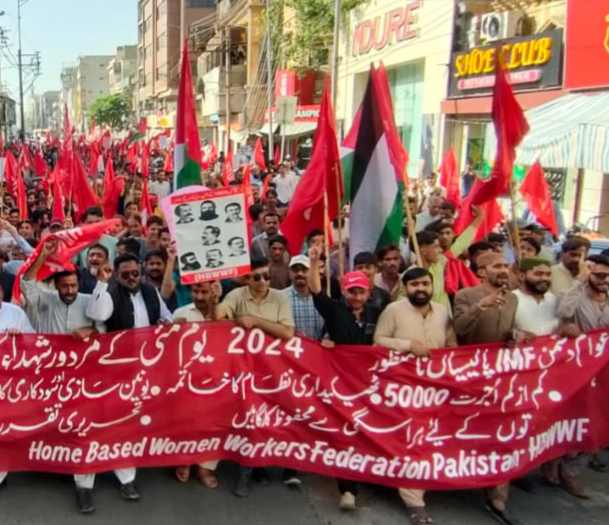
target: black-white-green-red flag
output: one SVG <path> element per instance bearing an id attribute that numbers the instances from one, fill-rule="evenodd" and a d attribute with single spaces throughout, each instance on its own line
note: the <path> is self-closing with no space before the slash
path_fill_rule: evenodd
<path id="1" fill-rule="evenodd" d="M 184 44 L 181 68 L 175 131 L 174 166 L 174 191 L 183 187 L 201 184 L 201 166 L 202 158 L 200 141 L 197 122 L 188 47 L 187 39 Z"/>
<path id="2" fill-rule="evenodd" d="M 369 81 L 362 104 L 354 120 L 352 128 L 341 145 L 341 160 L 345 183 L 346 201 L 350 202 L 350 253 L 352 257 L 363 251 L 374 251 L 381 246 L 389 244 L 398 244 L 401 237 L 404 213 L 403 208 L 403 193 L 408 155 L 395 129 L 390 92 L 385 71 L 382 64 L 378 71 L 371 65 Z"/>

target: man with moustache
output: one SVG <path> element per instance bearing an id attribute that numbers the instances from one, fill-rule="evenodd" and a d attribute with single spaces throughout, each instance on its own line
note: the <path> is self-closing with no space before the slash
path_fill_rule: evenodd
<path id="1" fill-rule="evenodd" d="M 481 281 L 479 286 L 463 289 L 455 295 L 453 311 L 455 331 L 460 345 L 472 345 L 492 343 L 521 343 L 529 338 L 526 333 L 515 329 L 515 319 L 518 302 L 517 296 L 507 290 L 510 272 L 510 265 L 502 254 L 493 252 L 479 256 L 477 261 L 478 275 Z M 521 521 L 508 510 L 509 483 L 486 489 L 487 509 L 495 519 L 506 525 L 522 525 Z"/>
<path id="2" fill-rule="evenodd" d="M 587 273 L 585 262 L 586 256 L 590 247 L 590 241 L 585 238 L 576 236 L 567 239 L 562 245 L 560 256 L 560 262 L 552 267 L 552 280 L 551 291 L 556 294 L 563 293 L 567 291 L 575 284 L 578 279 L 584 279 Z"/>
<path id="3" fill-rule="evenodd" d="M 100 268 L 108 263 L 109 251 L 105 246 L 99 243 L 91 245 L 86 256 L 86 268 L 81 268 L 79 271 L 79 292 L 82 293 L 91 294 L 97 283 L 97 274 Z"/>
<path id="4" fill-rule="evenodd" d="M 413 267 L 403 275 L 402 280 L 406 298 L 390 304 L 380 316 L 374 336 L 374 344 L 402 353 L 411 353 L 417 357 L 428 357 L 433 349 L 457 346 L 456 336 L 451 325 L 450 315 L 446 307 L 438 303 L 432 302 L 433 288 L 432 277 L 428 269 Z M 425 490 L 413 488 L 400 488 L 399 493 L 407 508 L 412 522 L 418 524 L 433 523 L 427 512 L 424 499 Z"/>

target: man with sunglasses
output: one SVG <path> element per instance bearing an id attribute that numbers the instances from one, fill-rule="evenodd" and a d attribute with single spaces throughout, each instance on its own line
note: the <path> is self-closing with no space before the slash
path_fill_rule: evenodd
<path id="1" fill-rule="evenodd" d="M 258 328 L 272 337 L 287 340 L 295 336 L 294 321 L 290 302 L 287 296 L 281 291 L 270 288 L 269 260 L 265 258 L 254 258 L 251 262 L 251 273 L 244 278 L 245 286 L 236 289 L 228 293 L 216 311 L 218 320 L 225 319 L 235 320 L 236 324 L 246 329 Z M 249 493 L 249 485 L 252 475 L 263 484 L 269 484 L 269 474 L 263 469 L 255 469 L 241 467 L 233 488 L 233 493 L 239 497 L 246 497 Z"/>
<path id="2" fill-rule="evenodd" d="M 575 323 L 581 332 L 587 332 L 598 329 L 609 329 L 609 257 L 602 255 L 592 255 L 586 260 L 587 274 L 580 274 L 575 283 L 569 290 L 559 297 L 557 314 L 563 323 Z M 594 453 L 581 452 L 569 454 L 557 460 L 560 464 L 552 466 L 558 475 L 554 480 L 562 488 L 572 495 L 582 499 L 589 499 L 589 492 L 578 479 L 593 457 Z M 545 472 L 547 478 L 552 481 L 551 477 Z"/>
<path id="3" fill-rule="evenodd" d="M 108 332 L 153 326 L 159 323 L 170 322 L 172 317 L 159 292 L 153 285 L 142 282 L 141 266 L 138 257 L 129 253 L 117 256 L 114 262 L 116 282 L 109 286 L 109 281 L 113 273 L 109 265 L 105 265 L 98 270 L 98 283 L 93 292 L 93 296 L 90 305 L 90 314 L 94 319 L 104 321 Z M 135 485 L 136 471 L 135 467 L 114 470 L 121 484 L 121 495 L 123 499 L 130 501 L 136 501 L 140 499 L 140 495 Z M 81 486 L 92 491 L 95 478 L 94 474 L 79 476 Z"/>

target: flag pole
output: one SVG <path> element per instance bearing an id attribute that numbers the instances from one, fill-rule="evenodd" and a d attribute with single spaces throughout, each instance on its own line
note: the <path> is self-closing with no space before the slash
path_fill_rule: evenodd
<path id="1" fill-rule="evenodd" d="M 329 216 L 328 195 L 326 190 L 324 193 L 324 235 L 325 255 L 326 259 L 325 263 L 326 279 L 326 288 L 327 296 L 331 298 L 331 276 L 330 259 L 329 242 L 330 240 L 328 235 L 329 227 Z"/>
<path id="2" fill-rule="evenodd" d="M 344 262 L 343 230 L 342 203 L 340 191 L 337 191 L 338 216 L 338 228 L 339 260 L 339 277 L 341 281 L 345 273 Z M 341 187 L 341 181 L 342 175 L 340 163 L 335 160 L 335 170 L 336 186 L 337 190 Z"/>
<path id="3" fill-rule="evenodd" d="M 509 190 L 511 205 L 512 214 L 513 242 L 514 251 L 519 262 L 522 258 L 522 255 L 520 247 L 520 236 L 517 222 L 515 204 L 515 195 L 514 180 L 512 179 L 509 183 Z"/>
<path id="4" fill-rule="evenodd" d="M 409 186 L 407 171 L 407 167 L 405 164 L 404 168 L 403 179 L 404 185 L 403 198 L 406 211 L 407 223 L 409 236 L 412 241 L 415 253 L 417 266 L 423 267 L 423 260 L 421 256 L 420 249 L 416 236 L 415 226 L 415 222 L 410 209 L 408 194 Z"/>

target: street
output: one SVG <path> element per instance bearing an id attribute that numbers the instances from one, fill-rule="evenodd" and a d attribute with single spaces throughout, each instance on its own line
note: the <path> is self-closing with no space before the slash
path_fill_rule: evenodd
<path id="1" fill-rule="evenodd" d="M 77 511 L 72 481 L 69 477 L 30 473 L 9 475 L 9 485 L 0 492 L 0 513 L 2 525 L 50 525 L 95 524 L 130 525 L 137 522 L 152 525 L 196 525 L 207 523 L 262 525 L 275 524 L 304 525 L 393 525 L 408 523 L 408 516 L 395 490 L 379 487 L 363 486 L 358 499 L 358 510 L 353 513 L 343 513 L 337 509 L 338 494 L 334 480 L 311 475 L 303 475 L 302 490 L 290 490 L 280 483 L 280 471 L 272 470 L 273 483 L 266 487 L 254 484 L 249 498 L 236 499 L 230 491 L 235 465 L 221 464 L 219 471 L 220 487 L 216 491 L 206 489 L 193 479 L 185 486 L 174 480 L 172 471 L 165 469 L 142 470 L 138 474 L 138 483 L 143 499 L 137 504 L 120 500 L 114 475 L 108 474 L 98 477 L 96 488 L 96 513 L 84 517 Z M 609 506 L 609 473 L 597 473 L 587 469 L 583 478 L 592 491 L 592 498 L 588 501 L 577 500 L 559 489 L 542 484 L 536 473 L 532 476 L 538 493 L 530 494 L 513 487 L 511 500 L 513 510 L 528 525 L 606 525 Z M 481 491 L 430 493 L 427 498 L 428 508 L 436 523 L 443 525 L 482 525 L 495 523 L 484 509 Z"/>

